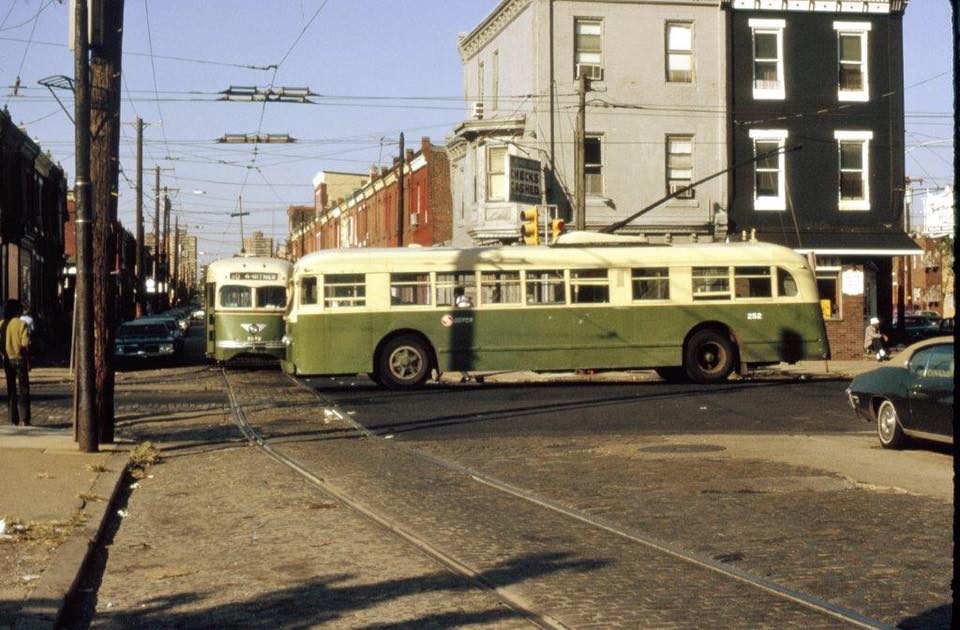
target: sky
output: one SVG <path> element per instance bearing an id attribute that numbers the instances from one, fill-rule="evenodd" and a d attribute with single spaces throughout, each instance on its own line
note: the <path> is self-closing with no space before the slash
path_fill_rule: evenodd
<path id="1" fill-rule="evenodd" d="M 136 162 L 134 120 L 144 119 L 144 169 L 146 232 L 152 229 L 154 165 L 161 166 L 161 185 L 170 187 L 174 216 L 200 237 L 201 263 L 233 254 L 239 249 L 238 197 L 242 197 L 245 233 L 258 229 L 283 241 L 287 233 L 286 206 L 312 203 L 312 178 L 319 170 L 365 172 L 374 163 L 389 164 L 396 153 L 399 133 L 404 132 L 407 147 L 417 148 L 424 135 L 438 145 L 464 117 L 462 65 L 456 47 L 458 33 L 470 31 L 498 4 L 497 0 L 126 0 L 121 117 L 122 124 L 119 217 L 127 229 L 134 230 Z M 73 54 L 66 48 L 69 3 L 65 0 L 0 0 L 0 104 L 64 168 L 71 186 L 74 172 L 73 126 L 50 92 L 37 82 L 47 76 L 73 74 Z M 922 188 L 952 182 L 952 96 L 950 6 L 948 0 L 911 0 L 904 21 L 907 174 L 923 180 Z M 309 87 L 315 104 L 224 102 L 217 94 L 231 86 Z M 258 132 L 294 136 L 296 144 L 226 145 L 214 142 L 227 133 Z M 70 92 L 57 92 L 73 115 L 73 101 Z"/>

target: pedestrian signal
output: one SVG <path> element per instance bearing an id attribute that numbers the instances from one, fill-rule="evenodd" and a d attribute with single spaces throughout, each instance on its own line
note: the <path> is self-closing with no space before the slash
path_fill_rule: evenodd
<path id="1" fill-rule="evenodd" d="M 540 241 L 539 238 L 539 214 L 537 208 L 532 207 L 521 211 L 521 234 L 524 244 L 529 245 L 538 245 Z"/>

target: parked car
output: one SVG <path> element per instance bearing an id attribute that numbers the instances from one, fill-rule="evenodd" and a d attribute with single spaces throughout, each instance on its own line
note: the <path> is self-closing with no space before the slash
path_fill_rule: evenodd
<path id="1" fill-rule="evenodd" d="M 163 314 L 146 316 L 137 320 L 138 321 L 148 321 L 161 324 L 169 328 L 174 335 L 178 338 L 185 336 L 185 330 L 177 317 L 165 313 Z"/>
<path id="2" fill-rule="evenodd" d="M 904 343 L 909 344 L 939 335 L 940 331 L 939 326 L 940 320 L 939 316 L 935 318 L 925 315 L 913 315 L 904 317 Z"/>
<path id="3" fill-rule="evenodd" d="M 953 335 L 954 331 L 954 317 L 947 317 L 940 320 L 938 324 L 938 335 Z"/>
<path id="4" fill-rule="evenodd" d="M 175 334 L 165 322 L 153 320 L 149 318 L 143 318 L 121 324 L 117 332 L 115 343 L 115 357 L 126 359 L 151 358 L 175 358 L 181 355 L 183 344 L 183 340 Z"/>
<path id="5" fill-rule="evenodd" d="M 910 436 L 948 443 L 953 443 L 953 403 L 954 345 L 952 337 L 941 336 L 923 341 L 910 346 L 891 359 L 891 365 L 878 368 L 855 377 L 846 391 L 850 405 L 859 418 L 876 424 L 878 437 L 884 448 L 900 448 Z"/>

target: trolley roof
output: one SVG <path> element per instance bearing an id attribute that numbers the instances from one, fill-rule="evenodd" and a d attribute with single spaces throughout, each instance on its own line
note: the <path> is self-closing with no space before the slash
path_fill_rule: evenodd
<path id="1" fill-rule="evenodd" d="M 305 274 L 435 271 L 461 269 L 494 270 L 509 267 L 534 267 L 547 268 L 694 265 L 772 265 L 777 264 L 806 267 L 806 259 L 789 248 L 773 244 L 752 242 L 657 245 L 643 245 L 635 242 L 618 240 L 595 245 L 573 243 L 550 246 L 515 246 L 484 248 L 413 247 L 409 248 L 358 248 L 326 250 L 309 254 L 298 260 L 293 268 L 295 278 Z"/>
<path id="2" fill-rule="evenodd" d="M 285 284 L 292 271 L 292 263 L 281 259 L 265 257 L 235 257 L 227 259 L 220 259 L 209 264 L 207 268 L 207 282 L 239 281 L 244 282 L 280 282 Z M 265 276 L 259 276 L 255 274 L 268 274 Z"/>

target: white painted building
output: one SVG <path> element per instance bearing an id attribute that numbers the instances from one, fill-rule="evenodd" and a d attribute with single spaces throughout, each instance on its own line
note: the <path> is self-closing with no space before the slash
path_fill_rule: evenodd
<path id="1" fill-rule="evenodd" d="M 463 65 L 466 118 L 448 139 L 453 200 L 454 244 L 516 242 L 520 232 L 520 211 L 535 201 L 511 199 L 510 155 L 536 160 L 545 170 L 547 202 L 557 206 L 561 216 L 572 222 L 578 71 L 592 78 L 586 98 L 586 228 L 597 229 L 629 215 L 667 195 L 669 191 L 719 171 L 726 167 L 724 16 L 717 0 L 503 0 L 482 23 L 458 42 Z M 698 187 L 688 198 L 672 200 L 643 215 L 624 231 L 644 232 L 656 240 L 669 233 L 678 238 L 723 238 L 726 228 L 726 178 L 722 176 Z"/>

